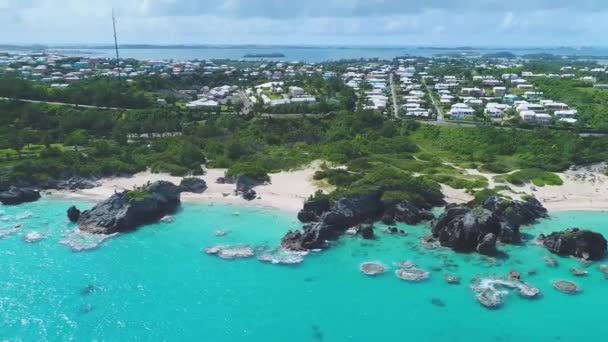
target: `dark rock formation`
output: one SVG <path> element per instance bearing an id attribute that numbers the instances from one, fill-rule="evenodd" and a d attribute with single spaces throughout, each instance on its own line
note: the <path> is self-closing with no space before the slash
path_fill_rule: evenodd
<path id="1" fill-rule="evenodd" d="M 17 205 L 28 202 L 32 202 L 37 201 L 41 197 L 39 192 L 32 189 L 24 188 L 10 187 L 8 190 L 0 192 L 0 202 L 4 205 Z"/>
<path id="2" fill-rule="evenodd" d="M 373 224 L 367 223 L 363 223 L 356 226 L 357 234 L 358 234 L 365 239 L 371 240 L 375 239 L 374 228 Z"/>
<path id="3" fill-rule="evenodd" d="M 235 182 L 236 184 L 235 195 L 240 196 L 246 200 L 250 201 L 256 199 L 257 195 L 253 188 L 263 183 L 253 179 L 247 176 L 238 176 Z M 228 183 L 228 177 L 224 180 Z"/>
<path id="4" fill-rule="evenodd" d="M 180 187 L 169 182 L 159 181 L 146 186 L 140 189 L 115 194 L 104 201 L 96 205 L 90 210 L 84 211 L 77 222 L 81 230 L 89 233 L 98 234 L 110 234 L 129 231 L 143 225 L 155 222 L 163 217 L 176 211 L 180 204 Z"/>
<path id="5" fill-rule="evenodd" d="M 251 201 L 257 198 L 257 194 L 254 189 L 250 189 L 241 193 L 242 198 L 248 201 Z"/>
<path id="6" fill-rule="evenodd" d="M 330 203 L 329 199 L 326 198 L 322 199 L 318 199 L 310 200 L 306 201 L 304 205 L 302 210 L 298 214 L 298 218 L 301 222 L 306 223 L 314 222 L 319 220 L 322 214 L 330 210 Z"/>
<path id="7" fill-rule="evenodd" d="M 432 213 L 426 209 L 420 208 L 408 201 L 402 201 L 397 203 L 383 203 L 384 209 L 384 213 L 382 216 L 382 222 L 389 225 L 394 224 L 394 222 L 400 222 L 412 225 L 418 224 L 423 221 L 435 219 Z"/>
<path id="8" fill-rule="evenodd" d="M 519 226 L 532 223 L 538 219 L 543 217 L 547 217 L 547 211 L 537 199 L 529 196 L 524 198 L 523 201 L 514 201 L 496 196 L 491 196 L 482 203 L 482 207 L 493 212 L 498 216 L 508 223 L 513 226 Z"/>
<path id="9" fill-rule="evenodd" d="M 58 181 L 53 188 L 61 190 L 72 190 L 91 189 L 97 187 L 98 185 L 94 180 L 77 176 L 75 176 L 66 180 Z"/>
<path id="10" fill-rule="evenodd" d="M 239 193 L 244 193 L 252 189 L 256 186 L 260 185 L 262 182 L 257 181 L 247 176 L 242 175 L 237 177 L 236 182 L 236 191 Z"/>
<path id="11" fill-rule="evenodd" d="M 330 210 L 320 215 L 318 221 L 307 224 L 303 227 L 303 231 L 289 231 L 282 240 L 282 247 L 289 250 L 305 250 L 323 248 L 327 240 L 335 240 L 343 234 L 348 228 L 353 227 L 368 220 L 376 219 L 380 214 L 382 210 L 382 205 L 380 200 L 381 192 L 371 192 L 367 194 L 354 197 L 340 199 L 330 206 Z"/>
<path id="12" fill-rule="evenodd" d="M 478 207 L 472 209 L 464 206 L 449 206 L 443 214 L 431 224 L 434 237 L 438 239 L 441 245 L 451 248 L 459 252 L 477 252 L 488 255 L 493 255 L 497 254 L 496 245 L 497 241 L 504 243 L 520 243 L 520 224 L 528 224 L 539 218 L 546 216 L 546 211 L 535 198 L 527 198 L 523 201 L 513 201 L 497 197 L 490 197 Z"/>
<path id="13" fill-rule="evenodd" d="M 485 255 L 489 255 L 490 256 L 498 254 L 498 252 L 496 248 L 496 244 L 497 240 L 496 235 L 492 233 L 488 233 L 483 237 L 481 241 L 476 248 L 478 253 Z"/>
<path id="14" fill-rule="evenodd" d="M 207 188 L 206 182 L 203 179 L 191 177 L 189 178 L 183 178 L 180 183 L 181 192 L 199 193 L 199 194 L 204 192 Z"/>
<path id="15" fill-rule="evenodd" d="M 78 221 L 80 217 L 81 213 L 81 211 L 74 206 L 71 206 L 67 211 L 67 215 L 70 221 L 74 223 Z"/>
<path id="16" fill-rule="evenodd" d="M 587 230 L 581 230 L 577 228 L 572 228 L 564 231 L 553 233 L 547 236 L 542 235 L 538 238 L 546 248 L 553 253 L 564 256 L 573 256 L 589 260 L 600 260 L 606 255 L 607 247 L 607 242 L 603 235 L 598 233 Z"/>

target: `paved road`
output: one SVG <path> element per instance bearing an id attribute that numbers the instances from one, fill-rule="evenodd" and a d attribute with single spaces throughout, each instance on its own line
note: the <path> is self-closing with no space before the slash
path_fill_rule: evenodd
<path id="1" fill-rule="evenodd" d="M 394 81 L 394 74 L 392 71 L 389 77 L 389 78 L 391 89 L 393 102 L 393 106 L 394 116 L 399 119 L 399 107 L 398 103 L 397 94 Z"/>
<path id="2" fill-rule="evenodd" d="M 443 110 L 440 106 L 434 93 L 427 85 L 425 80 L 422 81 L 426 91 L 431 99 L 432 103 L 435 108 L 437 115 L 437 122 L 444 122 L 444 115 Z"/>
<path id="3" fill-rule="evenodd" d="M 58 102 L 44 101 L 37 100 L 21 99 L 17 99 L 4 97 L 0 97 L 0 101 L 16 101 L 30 103 L 36 103 L 54 105 L 74 107 L 83 108 L 99 109 L 110 110 L 132 110 L 126 108 L 104 107 L 100 106 L 86 105 L 67 103 Z"/>

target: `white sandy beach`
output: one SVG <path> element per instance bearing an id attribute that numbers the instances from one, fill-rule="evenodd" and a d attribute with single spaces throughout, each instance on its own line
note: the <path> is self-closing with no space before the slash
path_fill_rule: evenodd
<path id="1" fill-rule="evenodd" d="M 608 211 L 608 177 L 599 172 L 594 172 L 586 170 L 574 171 L 569 171 L 558 174 L 563 181 L 563 185 L 559 186 L 552 186 L 536 187 L 530 184 L 522 186 L 516 186 L 506 183 L 498 183 L 494 181 L 495 174 L 481 172 L 477 170 L 465 170 L 466 174 L 487 177 L 491 189 L 498 185 L 508 186 L 512 189 L 501 193 L 516 198 L 526 194 L 535 196 L 549 211 Z M 446 185 L 442 185 L 442 189 L 448 203 L 466 203 L 474 198 L 464 190 L 454 189 Z"/>
<path id="2" fill-rule="evenodd" d="M 313 175 L 320 167 L 321 162 L 316 162 L 300 169 L 271 174 L 271 183 L 254 187 L 259 199 L 249 202 L 234 194 L 235 184 L 217 184 L 216 179 L 224 175 L 225 169 L 207 169 L 205 175 L 200 177 L 206 181 L 208 188 L 203 194 L 184 193 L 181 198 L 185 202 L 197 202 L 242 205 L 251 205 L 294 213 L 300 210 L 305 200 L 321 188 L 313 180 Z M 465 174 L 486 177 L 491 188 L 499 185 L 511 187 L 511 191 L 502 191 L 504 195 L 516 198 L 526 194 L 535 196 L 549 211 L 608 211 L 608 177 L 602 173 L 584 169 L 577 171 L 569 171 L 557 174 L 562 178 L 564 184 L 560 186 L 552 186 L 536 187 L 530 184 L 523 186 L 516 186 L 506 183 L 498 183 L 493 179 L 498 175 L 475 170 L 464 170 Z M 179 184 L 182 178 L 168 175 L 143 172 L 130 177 L 112 178 L 103 179 L 99 181 L 100 186 L 92 189 L 75 191 L 52 191 L 52 195 L 65 198 L 79 198 L 100 201 L 110 196 L 116 191 L 130 190 L 135 187 L 159 180 L 164 180 Z M 442 184 L 442 190 L 448 203 L 466 203 L 474 198 L 464 190 L 456 189 Z"/>
<path id="3" fill-rule="evenodd" d="M 206 183 L 208 187 L 203 194 L 182 193 L 182 202 L 201 202 L 215 204 L 253 205 L 266 208 L 271 208 L 294 213 L 300 210 L 305 200 L 319 189 L 313 182 L 313 175 L 319 168 L 319 163 L 314 163 L 301 169 L 270 174 L 271 182 L 265 185 L 261 185 L 254 188 L 259 198 L 250 202 L 234 195 L 235 184 L 216 184 L 217 178 L 224 176 L 225 169 L 207 169 L 205 176 L 200 176 Z M 183 177 L 174 177 L 167 174 L 157 174 L 149 172 L 142 172 L 130 177 L 107 178 L 99 181 L 99 186 L 92 189 L 73 191 L 52 191 L 51 195 L 64 198 L 87 199 L 98 201 L 107 198 L 115 192 L 132 189 L 136 186 L 140 186 L 150 182 L 161 180 L 169 181 L 178 185 Z"/>

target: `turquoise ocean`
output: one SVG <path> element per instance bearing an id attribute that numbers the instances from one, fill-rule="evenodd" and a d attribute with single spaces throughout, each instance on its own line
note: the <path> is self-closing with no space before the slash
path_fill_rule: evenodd
<path id="1" fill-rule="evenodd" d="M 493 262 L 476 255 L 456 254 L 448 250 L 428 250 L 420 245 L 419 238 L 429 234 L 428 226 L 401 226 L 410 234 L 405 237 L 383 235 L 379 224 L 376 242 L 346 236 L 328 251 L 310 254 L 302 264 L 290 266 L 265 264 L 254 258 L 228 261 L 207 255 L 202 250 L 210 245 L 247 243 L 253 246 L 276 246 L 287 229 L 298 227 L 293 214 L 257 208 L 198 204 L 185 204 L 172 223 L 155 224 L 104 242 L 98 249 L 76 253 L 59 242 L 75 228 L 66 219 L 65 211 L 72 203 L 86 209 L 91 203 L 44 199 L 39 202 L 12 207 L 0 207 L 0 230 L 22 225 L 21 229 L 0 239 L 0 341 L 251 341 L 337 341 L 608 341 L 608 281 L 593 263 L 586 278 L 574 278 L 568 269 L 581 266 L 577 260 L 558 257 L 559 267 L 551 268 L 543 263 L 548 251 L 533 245 L 503 247 L 510 257 Z M 477 275 L 503 275 L 512 270 L 521 271 L 524 281 L 541 289 L 542 297 L 532 300 L 510 293 L 501 309 L 488 310 L 477 303 L 468 284 Z M 523 230 L 528 237 L 570 227 L 590 228 L 608 235 L 606 213 L 580 212 L 562 212 Z M 410 260 L 431 273 L 430 279 L 419 283 L 408 283 L 395 278 L 393 262 Z M 359 265 L 366 261 L 380 261 L 391 268 L 386 274 L 372 278 L 359 273 Z M 560 279 L 573 280 L 583 288 L 579 294 L 569 296 L 553 289 L 551 283 Z M 43 233 L 45 239 L 33 244 L 23 241 L 24 235 L 32 231 Z M 442 278 L 447 273 L 462 277 L 461 285 L 448 285 Z M 213 236 L 216 229 L 231 231 L 224 237 Z"/>

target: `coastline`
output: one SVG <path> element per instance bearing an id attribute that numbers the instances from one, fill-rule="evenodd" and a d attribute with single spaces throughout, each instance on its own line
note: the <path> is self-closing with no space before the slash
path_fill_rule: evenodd
<path id="1" fill-rule="evenodd" d="M 259 198 L 249 202 L 234 194 L 235 184 L 217 184 L 215 179 L 224 176 L 225 169 L 207 169 L 205 175 L 197 177 L 205 181 L 208 188 L 202 194 L 182 193 L 183 203 L 195 203 L 249 206 L 267 209 L 272 209 L 294 214 L 300 211 L 305 201 L 317 191 L 323 189 L 313 179 L 314 173 L 320 169 L 320 162 L 315 162 L 297 169 L 270 174 L 271 182 L 254 187 Z M 501 194 L 517 199 L 525 195 L 533 195 L 551 212 L 568 212 L 572 211 L 593 212 L 608 212 L 608 176 L 598 172 L 586 171 L 569 171 L 558 174 L 564 185 L 536 187 L 531 184 L 520 186 L 505 183 L 497 183 L 494 179 L 498 174 L 487 173 L 476 170 L 463 170 L 465 174 L 485 177 L 491 187 L 499 186 L 507 186 L 510 190 L 501 190 Z M 94 188 L 74 191 L 54 190 L 46 192 L 51 197 L 66 199 L 78 199 L 96 201 L 104 200 L 115 192 L 133 189 L 133 187 L 160 180 L 164 180 L 179 184 L 182 178 L 160 173 L 142 172 L 129 177 L 104 178 L 98 181 L 99 186 Z M 447 202 L 459 204 L 473 200 L 473 196 L 462 189 L 457 189 L 441 184 L 443 194 Z"/>
<path id="2" fill-rule="evenodd" d="M 272 209 L 290 213 L 296 213 L 300 211 L 305 201 L 313 194 L 320 189 L 313 181 L 313 175 L 319 168 L 320 163 L 313 163 L 302 168 L 270 174 L 271 182 L 254 188 L 259 198 L 252 201 L 248 201 L 234 194 L 235 184 L 216 184 L 217 178 L 224 176 L 225 169 L 207 169 L 205 175 L 196 177 L 204 180 L 208 188 L 201 194 L 190 193 L 183 193 L 181 197 L 183 203 L 202 203 L 211 205 L 215 204 L 258 207 L 265 209 Z M 129 177 L 123 177 L 105 178 L 98 181 L 99 186 L 93 188 L 73 191 L 53 190 L 46 192 L 52 198 L 100 201 L 106 199 L 114 193 L 132 189 L 136 186 L 141 186 L 149 182 L 163 180 L 179 184 L 182 178 L 160 173 L 142 172 Z"/>
<path id="3" fill-rule="evenodd" d="M 563 184 L 558 186 L 547 185 L 539 187 L 529 184 L 518 186 L 507 183 L 498 183 L 495 179 L 499 174 L 489 173 L 466 169 L 464 175 L 481 176 L 486 178 L 491 189 L 497 186 L 509 187 L 509 190 L 498 191 L 504 195 L 517 199 L 525 195 L 535 196 L 549 212 L 561 212 L 576 211 L 599 212 L 608 211 L 608 177 L 600 172 L 586 170 L 568 171 L 556 174 L 562 179 Z M 442 184 L 442 190 L 448 203 L 464 203 L 474 199 L 474 197 L 463 189 L 456 189 Z"/>

